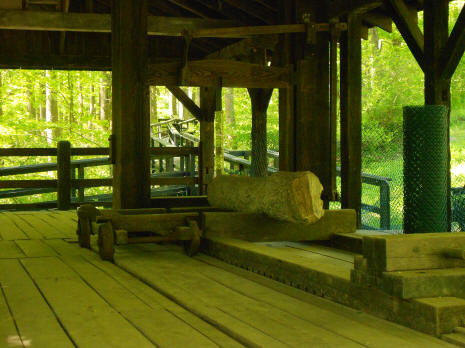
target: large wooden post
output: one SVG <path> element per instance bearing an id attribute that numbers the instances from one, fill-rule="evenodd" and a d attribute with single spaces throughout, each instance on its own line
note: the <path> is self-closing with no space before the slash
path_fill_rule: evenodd
<path id="1" fill-rule="evenodd" d="M 448 188 L 447 207 L 447 222 L 448 230 L 451 230 L 451 194 L 450 190 L 451 184 L 450 161 L 451 161 L 450 146 L 450 108 L 451 104 L 450 85 L 450 80 L 441 76 L 442 67 L 441 56 L 448 40 L 449 36 L 448 30 L 449 8 L 449 0 L 425 0 L 424 5 L 424 55 L 425 89 L 425 104 L 430 105 L 443 105 L 449 108 L 447 120 L 448 128 L 447 132 L 448 162 L 448 173 L 447 184 Z"/>
<path id="2" fill-rule="evenodd" d="M 322 197 L 327 208 L 330 200 L 334 200 L 333 194 L 334 190 L 332 176 L 334 175 L 331 163 L 331 148 L 333 144 L 331 136 L 329 87 L 330 83 L 329 58 L 329 45 L 330 41 L 328 32 L 319 32 L 315 34 L 314 41 L 309 40 L 310 35 L 299 36 L 295 45 L 297 70 L 296 113 L 296 126 L 295 130 L 296 142 L 296 171 L 309 170 L 318 176 L 324 188 Z M 309 25 L 320 22 L 328 22 L 324 5 L 321 1 L 306 1 L 298 0 L 296 4 L 296 15 L 297 21 L 303 22 Z"/>
<path id="3" fill-rule="evenodd" d="M 341 200 L 342 208 L 356 209 L 358 226 L 361 227 L 361 196 L 362 192 L 361 173 L 362 160 L 361 155 L 362 134 L 361 129 L 362 118 L 361 105 L 361 90 L 362 86 L 361 73 L 361 20 L 356 14 L 352 14 L 347 17 L 348 30 L 342 34 L 341 41 L 341 133 Z"/>
<path id="4" fill-rule="evenodd" d="M 296 90 L 295 86 L 289 86 L 291 87 L 279 89 L 279 170 L 284 171 L 295 171 L 295 107 L 294 109 L 295 102 L 294 98 Z M 279 43 L 276 52 L 279 56 L 279 60 L 278 64 L 281 66 L 294 66 L 294 35 L 288 34 L 280 35 Z M 284 0 L 280 2 L 280 8 L 279 15 L 281 24 L 288 24 L 295 23 L 295 5 L 294 1 L 288 1 Z"/>
<path id="5" fill-rule="evenodd" d="M 113 156 L 114 160 L 113 199 L 113 208 L 135 208 L 148 207 L 150 203 L 150 160 L 149 153 L 150 147 L 148 97 L 148 88 L 145 83 L 145 73 L 147 61 L 147 0 L 112 0 L 112 65 L 113 77 L 112 81 L 113 91 L 113 135 L 114 141 Z"/>
<path id="6" fill-rule="evenodd" d="M 215 165 L 214 148 L 215 150 L 214 127 L 215 111 L 219 111 L 222 109 L 221 98 L 221 87 L 202 87 L 200 90 L 200 106 L 202 117 L 200 121 L 200 136 L 202 147 L 201 149 L 202 153 L 202 168 L 199 168 L 200 174 L 202 178 L 203 187 L 200 188 L 200 194 L 207 194 L 207 189 L 208 185 L 214 177 Z"/>

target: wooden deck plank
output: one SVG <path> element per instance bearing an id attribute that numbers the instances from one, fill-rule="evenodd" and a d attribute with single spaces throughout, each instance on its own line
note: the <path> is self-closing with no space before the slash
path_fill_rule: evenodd
<path id="1" fill-rule="evenodd" d="M 65 348 L 74 346 L 66 334 L 63 330 L 54 314 L 18 260 L 0 260 L 0 282 L 18 328 L 20 336 L 25 340 L 30 341 L 32 347 L 36 347 Z"/>
<path id="2" fill-rule="evenodd" d="M 167 298 L 156 291 L 145 283 L 136 278 L 112 263 L 103 261 L 94 253 L 90 252 L 84 256 L 86 260 L 103 271 L 142 299 L 146 303 L 153 308 L 161 307 L 173 314 L 189 325 L 195 328 L 203 335 L 222 347 L 229 348 L 233 348 L 242 347 L 242 345 L 210 324 L 200 318 Z"/>
<path id="3" fill-rule="evenodd" d="M 43 240 L 43 243 L 50 247 L 57 253 L 60 255 L 69 255 L 67 256 L 76 255 L 82 255 L 86 250 L 81 248 L 77 243 L 73 242 L 71 243 L 67 241 L 60 239 L 45 239 L 47 240 Z"/>
<path id="4" fill-rule="evenodd" d="M 362 347 L 358 343 L 301 319 L 284 311 L 251 298 L 244 294 L 239 293 L 199 273 L 195 268 L 204 266 L 199 263 L 181 254 L 168 252 L 156 254 L 156 258 L 152 256 L 134 254 L 133 256 L 116 259 L 116 263 L 145 280 L 157 289 L 172 296 L 176 291 L 178 300 L 186 306 L 197 306 L 197 310 L 204 316 L 208 316 L 212 314 L 209 309 L 214 308 L 225 312 L 235 319 L 252 328 L 257 328 L 270 338 L 274 338 L 278 344 L 302 347 L 311 345 L 316 346 L 327 346 Z M 253 344 L 264 345 L 260 341 L 252 339 Z M 231 321 L 227 326 L 232 330 L 236 330 Z"/>
<path id="5" fill-rule="evenodd" d="M 370 316 L 361 312 L 317 297 L 302 291 L 219 261 L 205 255 L 199 255 L 194 258 L 212 266 L 208 268 L 202 268 L 201 273 L 236 291 L 244 293 L 253 298 L 267 303 L 327 329 L 369 347 L 400 347 L 405 346 L 412 347 L 443 347 L 443 342 L 405 327 L 391 323 L 387 321 Z"/>
<path id="6" fill-rule="evenodd" d="M 28 214 L 21 214 L 29 223 L 47 239 L 52 238 L 61 238 L 65 237 L 62 232 L 58 230 L 45 221 L 43 219 L 42 215 L 47 214 L 43 212 L 35 212 Z"/>
<path id="7" fill-rule="evenodd" d="M 44 235 L 40 233 L 40 231 L 28 222 L 28 216 L 26 215 L 14 213 L 8 213 L 7 216 L 27 235 L 29 239 L 42 239 Z"/>
<path id="8" fill-rule="evenodd" d="M 25 255 L 21 250 L 16 244 L 15 241 L 9 241 L 1 240 L 0 243 L 0 259 L 4 259 L 15 258 L 24 257 Z"/>
<path id="9" fill-rule="evenodd" d="M 78 347 L 125 347 L 129 344 L 134 347 L 155 347 L 150 341 L 127 321 L 114 309 L 82 281 L 80 277 L 60 260 L 53 257 L 35 258 L 21 259 L 22 263 L 36 283 L 66 330 Z"/>
<path id="10" fill-rule="evenodd" d="M 24 347 L 24 344 L 22 342 L 9 308 L 3 291 L 0 291 L 0 345 L 7 346 Z"/>
<path id="11" fill-rule="evenodd" d="M 77 226 L 77 221 L 73 221 L 73 216 L 76 215 L 77 217 L 77 212 L 59 211 L 53 211 L 49 213 L 51 214 L 47 214 L 51 221 L 57 221 L 59 225 L 60 226 L 70 231 L 70 233 L 75 233 Z"/>
<path id="12" fill-rule="evenodd" d="M 42 240 L 18 240 L 14 242 L 18 245 L 18 246 L 24 253 L 28 257 L 35 257 L 52 256 L 56 256 L 58 255 L 52 248 L 45 244 L 44 244 Z"/>
<path id="13" fill-rule="evenodd" d="M 65 222 L 63 218 L 62 218 L 56 213 L 51 212 L 46 214 L 39 214 L 38 217 L 48 224 L 54 229 L 58 231 L 61 235 L 61 238 L 74 236 L 76 233 L 76 229 L 77 225 L 73 224 L 68 221 Z"/>
<path id="14" fill-rule="evenodd" d="M 3 240 L 29 239 L 28 238 L 28 236 L 12 221 L 8 218 L 8 213 L 0 213 L 0 224 L 1 228 L 0 230 L 0 234 Z"/>
<path id="15" fill-rule="evenodd" d="M 88 262 L 83 257 L 66 257 L 61 259 L 76 272 L 103 298 L 132 324 L 136 327 L 158 347 L 219 347 L 220 342 L 216 344 L 201 333 L 168 311 L 160 305 L 148 304 L 145 299 L 136 295 L 137 288 L 130 290 L 98 268 Z"/>

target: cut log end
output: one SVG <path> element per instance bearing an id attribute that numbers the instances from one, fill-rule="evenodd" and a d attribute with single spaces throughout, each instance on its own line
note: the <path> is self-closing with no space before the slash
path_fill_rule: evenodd
<path id="1" fill-rule="evenodd" d="M 215 207 L 243 212 L 264 214 L 275 219 L 297 223 L 313 223 L 319 220 L 324 214 L 323 203 L 321 196 L 323 188 L 317 176 L 308 172 L 279 172 L 271 176 L 258 178 L 239 176 L 219 176 L 213 180 L 209 187 L 208 196 L 209 203 Z"/>

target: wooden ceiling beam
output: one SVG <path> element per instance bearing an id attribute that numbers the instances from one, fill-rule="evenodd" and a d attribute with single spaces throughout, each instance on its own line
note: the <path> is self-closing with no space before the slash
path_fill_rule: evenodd
<path id="1" fill-rule="evenodd" d="M 327 7 L 328 18 L 337 18 L 346 15 L 350 13 L 364 13 L 379 7 L 383 5 L 383 1 L 379 0 L 334 0 L 327 3 L 328 9 Z"/>
<path id="2" fill-rule="evenodd" d="M 424 72 L 424 36 L 417 23 L 416 18 L 417 11 L 409 9 L 409 7 L 405 4 L 404 0 L 386 0 L 386 6 L 391 13 L 393 19 L 397 27 L 418 63 Z"/>
<path id="3" fill-rule="evenodd" d="M 465 52 L 465 4 L 459 16 L 447 42 L 444 48 L 441 56 L 439 65 L 442 69 L 440 76 L 444 79 L 451 79 Z"/>
<path id="4" fill-rule="evenodd" d="M 253 1 L 247 0 L 222 0 L 228 3 L 233 6 L 245 12 L 254 17 L 259 19 L 265 23 L 270 24 L 275 24 L 277 21 L 277 14 L 274 12 Z"/>
<path id="5" fill-rule="evenodd" d="M 190 0 L 167 0 L 172 4 L 182 8 L 185 10 L 190 12 L 195 15 L 202 18 L 215 18 L 214 12 L 213 14 L 212 11 L 207 10 L 198 8 L 194 6 L 193 7 L 193 2 Z"/>
<path id="6" fill-rule="evenodd" d="M 0 10 L 0 29 L 15 30 L 58 31 L 82 32 L 111 33 L 111 18 L 109 14 L 79 13 L 44 12 L 34 11 L 16 11 Z M 148 35 L 171 36 L 181 36 L 184 30 L 195 31 L 205 29 L 229 27 L 233 26 L 237 23 L 227 20 L 208 19 L 177 17 L 148 16 Z"/>
<path id="7" fill-rule="evenodd" d="M 244 39 L 223 48 L 206 56 L 205 59 L 223 59 L 244 60 L 248 60 L 252 56 L 259 50 L 267 49 L 272 51 L 278 43 L 278 35 L 269 35 L 267 36 L 263 36 Z"/>
<path id="8" fill-rule="evenodd" d="M 189 71 L 184 86 L 212 87 L 217 85 L 217 82 L 220 78 L 223 87 L 249 88 L 288 88 L 292 83 L 291 72 L 285 68 L 270 67 L 261 65 L 235 61 L 231 60 L 223 60 L 209 59 L 209 60 L 190 61 L 187 66 Z M 179 84 L 179 76 L 182 65 L 179 61 L 171 63 L 149 64 L 147 72 L 146 82 L 148 85 L 165 86 L 174 86 Z"/>
<path id="9" fill-rule="evenodd" d="M 378 11 L 371 11 L 373 12 L 366 13 L 362 18 L 363 21 L 371 26 L 375 26 L 380 28 L 387 32 L 392 33 L 392 18 Z"/>
<path id="10" fill-rule="evenodd" d="M 256 19 L 250 14 L 230 5 L 229 3 L 222 1 L 220 2 L 216 0 L 197 0 L 195 1 L 210 9 L 222 15 L 226 18 L 234 20 L 242 24 L 247 25 L 257 25 Z"/>

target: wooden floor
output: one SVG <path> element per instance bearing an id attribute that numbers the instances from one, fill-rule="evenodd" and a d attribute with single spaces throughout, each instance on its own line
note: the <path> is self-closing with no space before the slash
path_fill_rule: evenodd
<path id="1" fill-rule="evenodd" d="M 48 212 L 0 213 L 0 347 L 42 347 L 46 348 L 85 347 L 243 347 L 445 347 L 450 346 L 443 341 L 376 318 L 226 264 L 204 255 L 188 258 L 175 246 L 146 245 L 131 245 L 117 250 L 115 264 L 101 261 L 96 253 L 78 247 L 75 234 L 76 221 L 75 212 Z M 294 248 L 299 252 L 313 252 L 301 248 Z"/>

